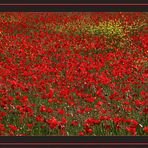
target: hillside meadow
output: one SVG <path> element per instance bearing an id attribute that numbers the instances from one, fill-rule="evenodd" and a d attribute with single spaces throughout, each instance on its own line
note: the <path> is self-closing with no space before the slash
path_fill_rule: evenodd
<path id="1" fill-rule="evenodd" d="M 0 135 L 3 136 L 122 136 L 144 136 L 148 135 L 148 48 L 148 36 L 147 32 L 148 28 L 148 13 L 136 12 L 115 12 L 117 13 L 105 12 L 86 13 L 82 12 L 49 12 L 39 13 L 31 12 L 3 13 L 1 11 L 0 16 Z"/>

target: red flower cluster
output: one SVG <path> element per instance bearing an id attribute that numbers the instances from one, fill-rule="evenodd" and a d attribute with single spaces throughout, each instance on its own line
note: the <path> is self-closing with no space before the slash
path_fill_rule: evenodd
<path id="1" fill-rule="evenodd" d="M 0 13 L 0 135 L 16 135 L 20 136 L 27 135 L 77 135 L 81 136 L 88 135 L 148 135 L 148 129 L 147 120 L 148 112 L 147 104 L 148 106 L 147 80 L 148 76 L 147 61 L 148 37 L 145 30 L 146 30 L 147 13 L 82 13 L 24 13 Z"/>

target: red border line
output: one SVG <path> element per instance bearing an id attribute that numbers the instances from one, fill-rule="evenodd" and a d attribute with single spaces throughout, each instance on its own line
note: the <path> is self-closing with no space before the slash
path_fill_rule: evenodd
<path id="1" fill-rule="evenodd" d="M 140 145 L 148 145 L 148 143 L 0 143 L 0 145 L 135 145 L 133 144 Z"/>
<path id="2" fill-rule="evenodd" d="M 144 4 L 125 4 L 127 3 L 123 4 L 41 4 L 43 3 L 39 4 L 38 3 L 36 4 L 31 4 L 25 3 L 27 4 L 0 4 L 0 5 L 4 6 L 2 5 L 7 6 L 14 6 L 12 5 L 17 6 L 30 6 L 28 5 L 33 6 L 148 6 L 148 3 Z"/>

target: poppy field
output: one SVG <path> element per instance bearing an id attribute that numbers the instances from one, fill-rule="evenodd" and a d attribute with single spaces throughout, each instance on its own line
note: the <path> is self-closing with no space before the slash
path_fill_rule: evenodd
<path id="1" fill-rule="evenodd" d="M 122 136 L 144 136 L 148 135 L 148 41 L 148 36 L 147 32 L 148 28 L 148 12 L 92 12 L 46 12 L 42 13 L 28 12 L 7 13 L 1 12 L 0 15 L 0 135 L 3 136 Z"/>

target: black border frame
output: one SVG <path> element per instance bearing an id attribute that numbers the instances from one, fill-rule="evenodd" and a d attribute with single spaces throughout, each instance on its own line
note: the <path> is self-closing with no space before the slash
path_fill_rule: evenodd
<path id="1" fill-rule="evenodd" d="M 36 143 L 41 144 L 46 143 L 44 144 L 52 143 L 54 143 L 53 144 L 58 142 L 63 144 L 74 143 L 80 144 L 83 143 L 87 144 L 91 143 L 95 144 L 100 143 L 104 143 L 108 144 L 111 143 L 115 143 L 124 144 L 122 143 L 128 144 L 133 143 L 137 144 L 139 143 L 148 144 L 147 142 L 148 136 L 1 136 L 0 139 L 0 143 L 7 143 L 7 142 L 15 144 L 16 143 L 19 141 L 19 143 L 29 143 L 27 144 Z"/>
<path id="2" fill-rule="evenodd" d="M 61 3 L 61 0 L 20 0 L 22 1 L 18 0 L 12 0 L 14 1 L 10 0 L 2 0 L 0 1 L 1 5 L 3 2 L 3 4 L 5 3 L 9 4 L 12 3 L 16 4 L 19 3 L 23 4 L 27 3 L 32 4 L 40 3 L 41 5 L 41 3 L 48 4 L 57 4 Z M 123 3 L 133 4 L 134 1 L 132 0 L 126 0 L 122 1 L 118 0 L 88 0 L 87 3 L 90 4 L 101 4 L 103 3 L 108 4 L 110 3 L 115 4 L 120 3 L 125 4 Z M 62 0 L 62 3 L 65 4 L 69 3 L 70 4 L 82 4 L 80 3 L 86 4 L 86 0 Z M 139 0 L 135 3 L 142 4 L 140 3 L 145 4 L 145 0 Z"/>
<path id="3" fill-rule="evenodd" d="M 29 136 L 31 137 L 25 136 L 18 137 L 16 136 L 0 136 L 0 148 L 2 144 L 3 145 L 29 145 L 72 145 L 70 146 L 77 145 L 126 145 L 130 146 L 131 145 L 136 145 L 133 147 L 140 145 L 148 145 L 148 136 L 94 136 L 90 136 L 92 137 L 86 136 L 81 137 L 77 136 L 53 136 L 45 136 L 47 137 L 41 136 Z M 31 2 L 30 3 L 30 4 L 26 4 L 20 3 L 22 4 L 17 4 L 16 5 L 15 0 L 13 4 L 8 4 L 7 1 L 9 0 L 5 0 L 5 2 L 4 3 L 0 2 L 0 12 L 51 12 L 55 11 L 60 12 L 64 12 L 62 11 L 71 12 L 71 11 L 78 12 L 82 12 L 80 11 L 87 12 L 99 12 L 97 11 L 104 12 L 147 12 L 148 8 L 148 4 L 103 4 L 99 4 L 95 5 L 91 3 L 92 4 L 79 4 L 77 5 L 73 3 L 74 4 L 55 4 L 56 2 L 53 4 L 44 4 L 43 5 L 44 1 L 40 4 L 35 4 Z M 143 3 L 142 0 L 141 3 Z"/>
<path id="4" fill-rule="evenodd" d="M 52 11 L 57 12 L 146 12 L 148 9 L 148 4 L 113 4 L 78 4 L 73 5 L 71 4 L 0 4 L 0 12 L 54 12 Z"/>

